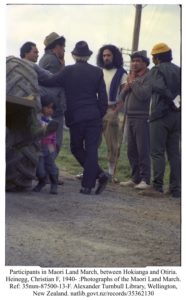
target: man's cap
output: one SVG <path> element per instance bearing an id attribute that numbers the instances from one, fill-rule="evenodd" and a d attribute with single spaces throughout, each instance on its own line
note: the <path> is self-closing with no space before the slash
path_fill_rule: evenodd
<path id="1" fill-rule="evenodd" d="M 87 42 L 83 41 L 80 41 L 76 43 L 75 47 L 71 53 L 76 56 L 84 57 L 89 56 L 91 56 L 93 52 L 90 50 L 88 45 Z"/>
<path id="2" fill-rule="evenodd" d="M 46 48 L 58 40 L 60 40 L 60 39 L 64 41 L 65 41 L 65 38 L 63 36 L 59 36 L 56 32 L 53 32 L 51 33 L 47 36 L 46 37 L 44 41 L 44 44 Z"/>
<path id="3" fill-rule="evenodd" d="M 171 50 L 171 49 L 167 44 L 163 43 L 159 43 L 155 45 L 154 45 L 151 51 L 151 55 L 154 55 L 167 52 Z"/>
<path id="4" fill-rule="evenodd" d="M 146 50 L 142 50 L 140 51 L 136 51 L 134 52 L 130 55 L 131 59 L 139 57 L 142 58 L 143 61 L 148 65 L 149 65 L 150 61 L 148 57 L 147 56 L 147 51 Z"/>

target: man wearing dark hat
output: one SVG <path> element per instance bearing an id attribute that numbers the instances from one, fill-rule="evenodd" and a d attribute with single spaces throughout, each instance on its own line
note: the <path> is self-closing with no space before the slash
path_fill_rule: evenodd
<path id="1" fill-rule="evenodd" d="M 180 145 L 181 123 L 181 111 L 180 107 L 181 85 L 181 68 L 171 62 L 172 58 L 172 51 L 170 47 L 164 43 L 158 43 L 153 47 L 151 52 L 155 66 L 151 69 L 150 74 L 152 85 L 152 96 L 150 114 L 150 136 L 151 152 L 153 171 L 153 189 L 150 191 L 143 191 L 150 195 L 158 194 L 162 197 L 163 193 L 163 182 L 166 162 L 164 158 L 166 153 L 170 167 L 169 193 L 172 197 L 179 198 L 181 195 L 181 164 Z"/>
<path id="2" fill-rule="evenodd" d="M 98 146 L 102 129 L 102 120 L 107 108 L 107 97 L 105 83 L 103 77 L 103 73 L 101 69 L 91 65 L 87 62 L 92 53 L 85 41 L 80 41 L 75 46 L 74 50 L 71 52 L 76 64 L 65 67 L 60 73 L 53 75 L 53 79 L 44 80 L 42 83 L 48 86 L 63 86 L 65 91 L 67 103 L 67 109 L 65 113 L 66 120 L 66 124 L 70 129 L 70 144 L 72 153 L 84 169 L 82 181 L 82 187 L 80 192 L 84 194 L 91 194 L 91 189 L 95 187 L 96 179 L 98 179 L 98 185 L 95 192 L 96 194 L 100 194 L 104 189 L 108 181 L 108 176 L 103 171 L 98 164 Z"/>
<path id="3" fill-rule="evenodd" d="M 131 166 L 132 172 L 130 181 L 119 183 L 123 186 L 129 186 L 134 187 L 137 189 L 146 189 L 150 187 L 150 177 L 151 173 L 150 162 L 150 148 L 149 125 L 148 119 L 149 117 L 149 108 L 151 93 L 151 88 L 148 77 L 149 70 L 148 67 L 149 63 L 149 59 L 145 50 L 134 52 L 131 56 L 131 72 L 128 77 L 127 82 L 123 90 L 124 109 L 127 117 L 127 148 L 128 158 Z"/>

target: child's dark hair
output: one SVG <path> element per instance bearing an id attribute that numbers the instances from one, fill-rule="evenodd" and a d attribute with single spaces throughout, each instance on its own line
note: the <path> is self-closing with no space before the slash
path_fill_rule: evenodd
<path id="1" fill-rule="evenodd" d="M 41 105 L 42 107 L 46 107 L 50 105 L 51 104 L 53 104 L 53 109 L 55 109 L 55 105 L 54 100 L 51 96 L 45 95 L 41 95 L 40 97 Z"/>

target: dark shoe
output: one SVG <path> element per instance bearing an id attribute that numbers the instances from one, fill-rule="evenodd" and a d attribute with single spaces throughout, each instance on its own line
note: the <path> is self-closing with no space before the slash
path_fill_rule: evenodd
<path id="1" fill-rule="evenodd" d="M 172 197 L 175 198 L 181 198 L 181 192 L 179 191 L 172 191 L 171 194 Z"/>
<path id="2" fill-rule="evenodd" d="M 101 194 L 105 188 L 107 184 L 109 181 L 109 175 L 105 173 L 101 173 L 101 175 L 99 177 L 98 182 L 98 186 L 95 192 L 95 194 Z"/>
<path id="3" fill-rule="evenodd" d="M 50 194 L 57 194 L 58 182 L 58 174 L 54 175 L 49 175 L 49 176 L 51 183 Z"/>
<path id="4" fill-rule="evenodd" d="M 88 194 L 86 195 L 91 194 L 91 188 L 81 188 L 80 191 L 80 193 L 84 194 Z"/>
<path id="5" fill-rule="evenodd" d="M 158 192 L 163 193 L 164 191 L 163 192 L 163 187 L 154 185 L 152 185 L 153 189 Z"/>
<path id="6" fill-rule="evenodd" d="M 33 191 L 38 192 L 40 192 L 42 188 L 46 185 L 46 180 L 44 179 L 40 180 L 39 180 L 38 184 L 33 188 Z"/>

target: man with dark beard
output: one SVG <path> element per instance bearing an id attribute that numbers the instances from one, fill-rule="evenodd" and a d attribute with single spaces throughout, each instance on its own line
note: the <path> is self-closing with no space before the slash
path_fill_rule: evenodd
<path id="1" fill-rule="evenodd" d="M 108 107 L 107 112 L 103 120 L 103 133 L 106 141 L 108 154 L 108 171 L 112 180 L 114 180 L 113 176 L 114 176 L 117 159 L 118 159 L 119 141 L 120 134 L 119 129 L 119 119 L 118 114 L 123 104 L 123 102 L 119 100 L 119 94 L 122 89 L 123 88 L 127 78 L 127 73 L 123 67 L 123 61 L 122 54 L 116 46 L 108 44 L 101 47 L 98 53 L 97 60 L 97 65 L 103 69 L 104 77 L 108 99 Z"/>

